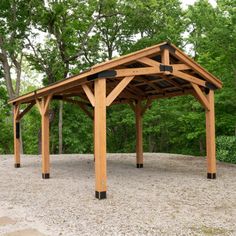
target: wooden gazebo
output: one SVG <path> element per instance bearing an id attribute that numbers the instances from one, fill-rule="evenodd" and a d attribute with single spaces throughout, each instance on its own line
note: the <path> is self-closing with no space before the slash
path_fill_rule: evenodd
<path id="1" fill-rule="evenodd" d="M 146 110 L 154 99 L 175 97 L 173 96 L 193 95 L 202 105 L 205 109 L 206 115 L 207 176 L 207 178 L 216 179 L 215 134 L 214 91 L 222 87 L 221 81 L 208 72 L 175 46 L 165 42 L 124 56 L 98 64 L 79 74 L 13 99 L 8 102 L 14 106 L 14 143 L 15 165 L 16 168 L 20 167 L 20 121 L 25 114 L 36 104 L 41 115 L 42 135 L 42 176 L 44 180 L 50 177 L 49 144 L 49 107 L 50 101 L 54 99 L 61 100 L 78 105 L 88 116 L 94 120 L 94 138 L 95 172 L 96 179 L 95 194 L 96 198 L 101 199 L 106 198 L 107 185 L 106 166 L 106 108 L 114 104 L 125 103 L 129 104 L 134 111 L 136 118 L 136 160 L 137 168 L 143 168 L 142 123 L 142 118 Z M 21 104 L 28 104 L 22 112 L 20 108 Z"/>

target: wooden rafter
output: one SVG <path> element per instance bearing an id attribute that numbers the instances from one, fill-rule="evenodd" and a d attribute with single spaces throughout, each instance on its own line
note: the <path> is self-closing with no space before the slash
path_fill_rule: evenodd
<path id="1" fill-rule="evenodd" d="M 176 50 L 175 52 L 175 56 L 182 62 L 189 66 L 190 68 L 194 70 L 204 78 L 208 81 L 214 84 L 219 88 L 223 87 L 222 86 L 222 83 L 218 79 L 208 72 L 189 57 L 178 49 L 178 48 L 173 45 L 173 46 Z"/>
<path id="2" fill-rule="evenodd" d="M 164 93 L 160 94 L 147 96 L 147 98 L 154 100 L 154 99 L 169 98 L 179 96 L 189 95 L 193 95 L 193 89 L 185 89 L 181 91 L 169 92 Z"/>
<path id="3" fill-rule="evenodd" d="M 170 84 L 177 88 L 181 89 L 181 85 L 174 81 L 172 79 L 170 76 L 165 76 L 164 74 L 163 79 L 169 83 Z"/>
<path id="4" fill-rule="evenodd" d="M 147 65 L 153 67 L 158 67 L 162 64 L 154 60 L 147 57 L 142 57 L 144 58 L 139 58 L 137 61 L 145 65 Z"/>
<path id="5" fill-rule="evenodd" d="M 126 87 L 129 92 L 134 94 L 137 96 L 135 97 L 141 96 L 145 96 L 145 93 L 143 92 L 144 91 L 136 87 L 132 84 L 131 83 L 126 86 L 128 87 Z"/>
<path id="6" fill-rule="evenodd" d="M 164 78 L 160 79 L 159 78 L 155 80 L 146 80 L 142 78 L 144 77 L 140 78 L 140 82 L 133 85 L 133 86 L 137 87 L 150 84 L 155 83 L 162 82 L 160 81 L 165 81 L 165 79 Z"/>
<path id="7" fill-rule="evenodd" d="M 171 66 L 172 66 L 174 70 L 189 70 L 192 68 L 188 66 L 189 65 L 183 64 L 171 64 Z"/>

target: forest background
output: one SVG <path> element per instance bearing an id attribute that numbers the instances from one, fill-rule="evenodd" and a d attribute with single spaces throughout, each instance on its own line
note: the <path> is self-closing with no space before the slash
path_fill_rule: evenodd
<path id="1" fill-rule="evenodd" d="M 213 6 L 206 0 L 199 0 L 184 9 L 180 0 L 50 0 L 46 1 L 38 0 L 1 0 L 0 5 L 0 154 L 6 154 L 13 153 L 12 107 L 7 104 L 7 100 L 65 78 L 80 72 L 99 62 L 132 52 L 168 40 L 186 52 L 201 65 L 220 79 L 223 83 L 223 89 L 216 92 L 215 103 L 216 115 L 217 159 L 236 164 L 236 0 L 218 0 Z M 144 142 L 144 152 L 162 152 L 198 155 L 205 156 L 205 111 L 193 97 L 188 96 L 155 101 L 149 110 L 145 113 L 143 126 Z M 53 102 L 51 106 L 50 139 L 50 153 L 93 153 L 93 122 L 76 106 L 60 102 Z M 123 105 L 116 105 L 107 110 L 107 152 L 135 152 L 135 116 L 129 106 Z M 21 123 L 22 152 L 26 154 L 40 154 L 40 116 L 36 107 L 24 117 Z"/>

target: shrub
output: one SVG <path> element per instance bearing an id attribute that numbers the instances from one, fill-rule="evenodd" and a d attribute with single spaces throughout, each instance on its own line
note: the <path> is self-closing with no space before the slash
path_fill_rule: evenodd
<path id="1" fill-rule="evenodd" d="M 221 161 L 225 162 L 234 163 L 236 164 L 236 136 L 218 136 L 216 140 L 216 148 L 217 152 L 216 155 L 218 160 Z"/>

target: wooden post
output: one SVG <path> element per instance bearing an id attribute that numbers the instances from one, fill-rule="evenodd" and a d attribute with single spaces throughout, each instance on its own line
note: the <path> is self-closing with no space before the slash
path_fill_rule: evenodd
<path id="1" fill-rule="evenodd" d="M 48 107 L 44 113 L 41 118 L 42 118 L 41 124 L 42 130 L 42 167 L 42 177 L 43 179 L 47 179 L 50 178 L 50 174 L 49 155 L 50 155 L 49 150 L 49 116 Z M 43 98 L 43 103 L 45 103 L 45 98 Z"/>
<path id="2" fill-rule="evenodd" d="M 169 50 L 168 49 L 164 49 L 162 52 L 162 63 L 166 65 L 169 65 L 170 61 Z"/>
<path id="3" fill-rule="evenodd" d="M 142 125 L 142 107 L 141 100 L 138 100 L 136 103 L 135 108 L 136 126 L 136 160 L 137 168 L 143 168 L 143 142 Z"/>
<path id="4" fill-rule="evenodd" d="M 167 65 L 171 64 L 170 63 L 170 59 L 169 50 L 168 49 L 164 49 L 162 52 L 162 54 L 161 58 L 162 64 Z M 165 71 L 164 74 L 168 75 L 171 73 L 169 71 Z"/>
<path id="5" fill-rule="evenodd" d="M 207 178 L 210 179 L 215 179 L 216 177 L 216 159 L 215 140 L 215 121 L 214 102 L 214 92 L 213 90 L 209 90 L 209 92 L 206 96 L 207 99 L 209 103 L 209 110 L 206 109 L 206 140 L 207 160 Z"/>
<path id="6" fill-rule="evenodd" d="M 15 162 L 14 164 L 15 168 L 20 168 L 20 149 L 21 145 L 20 140 L 20 126 L 19 113 L 20 105 L 14 105 L 14 156 Z"/>
<path id="7" fill-rule="evenodd" d="M 100 78 L 102 79 L 97 79 L 94 84 L 95 88 L 95 97 L 94 120 L 94 124 L 95 150 L 94 148 L 95 154 L 95 176 L 96 180 L 95 191 L 95 197 L 99 199 L 103 199 L 106 198 L 107 183 L 106 168 L 106 79 L 104 78 Z"/>
<path id="8" fill-rule="evenodd" d="M 37 99 L 36 101 L 41 115 L 41 126 L 42 132 L 41 130 L 42 138 L 42 178 L 45 179 L 49 179 L 50 177 L 50 151 L 49 144 L 50 140 L 49 127 L 49 105 L 52 95 L 48 95 L 50 96 L 44 97 L 42 99 L 40 103 Z"/>

